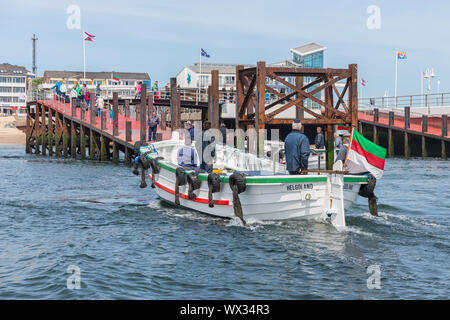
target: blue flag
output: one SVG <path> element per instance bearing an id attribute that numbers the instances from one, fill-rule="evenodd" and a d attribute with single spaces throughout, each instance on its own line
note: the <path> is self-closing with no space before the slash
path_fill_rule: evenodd
<path id="1" fill-rule="evenodd" d="M 208 54 L 207 53 L 204 49 L 201 48 L 201 55 L 207 58 L 210 58 L 210 55 Z"/>

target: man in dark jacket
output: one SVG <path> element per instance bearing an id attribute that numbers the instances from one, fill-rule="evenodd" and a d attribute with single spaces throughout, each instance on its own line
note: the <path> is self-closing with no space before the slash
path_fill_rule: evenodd
<path id="1" fill-rule="evenodd" d="M 292 132 L 286 137 L 285 142 L 285 146 L 286 168 L 291 175 L 307 174 L 303 171 L 308 169 L 308 161 L 310 153 L 309 139 L 302 133 L 300 132 L 301 128 L 301 124 L 299 120 L 294 120 L 294 122 L 292 125 Z"/>
<path id="2" fill-rule="evenodd" d="M 317 127 L 317 134 L 315 138 L 315 145 L 316 149 L 323 149 L 325 147 L 324 144 L 324 136 L 322 132 L 322 128 L 321 127 Z"/>
<path id="3" fill-rule="evenodd" d="M 150 116 L 148 120 L 149 132 L 149 141 L 156 141 L 157 126 L 160 124 L 159 118 L 156 113 L 157 112 L 153 112 L 152 115 L 153 116 Z"/>

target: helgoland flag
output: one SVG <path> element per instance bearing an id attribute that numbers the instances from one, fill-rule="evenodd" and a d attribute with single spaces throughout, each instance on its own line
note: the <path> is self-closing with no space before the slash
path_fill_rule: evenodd
<path id="1" fill-rule="evenodd" d="M 112 72 L 111 78 L 112 76 L 112 80 L 117 81 L 119 81 L 120 80 L 118 76 L 113 73 Z"/>
<path id="2" fill-rule="evenodd" d="M 382 177 L 385 165 L 386 149 L 377 145 L 366 138 L 355 130 L 352 130 L 351 142 L 348 151 L 347 161 L 348 165 L 352 167 L 352 171 L 366 172 L 370 172 L 376 179 L 380 179 Z"/>

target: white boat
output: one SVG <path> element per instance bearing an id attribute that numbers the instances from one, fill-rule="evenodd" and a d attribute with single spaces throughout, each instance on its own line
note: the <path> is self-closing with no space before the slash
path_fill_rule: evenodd
<path id="1" fill-rule="evenodd" d="M 141 158 L 148 162 L 152 161 L 154 169 L 150 168 L 149 178 L 158 195 L 165 200 L 210 215 L 227 218 L 240 217 L 243 223 L 250 218 L 261 220 L 279 220 L 295 218 L 303 218 L 329 220 L 337 228 L 345 227 L 345 209 L 349 208 L 356 199 L 361 185 L 367 184 L 367 175 L 350 175 L 326 173 L 302 175 L 288 175 L 284 165 L 266 158 L 261 158 L 232 147 L 220 145 L 216 146 L 216 159 L 213 168 L 221 170 L 217 192 L 211 193 L 213 201 L 209 201 L 208 173 L 196 173 L 192 170 L 179 170 L 180 179 L 177 187 L 177 154 L 180 147 L 184 146 L 184 141 L 177 136 L 173 139 L 154 143 L 148 146 L 143 146 L 139 149 Z M 237 195 L 237 187 L 234 198 L 230 182 L 238 176 L 232 173 L 239 173 L 245 182 L 245 191 Z M 181 186 L 181 179 L 191 173 L 195 176 L 200 187 L 196 191 L 191 183 L 191 193 L 189 182 Z M 180 193 L 176 200 L 176 188 Z M 150 163 L 145 166 L 150 167 Z"/>

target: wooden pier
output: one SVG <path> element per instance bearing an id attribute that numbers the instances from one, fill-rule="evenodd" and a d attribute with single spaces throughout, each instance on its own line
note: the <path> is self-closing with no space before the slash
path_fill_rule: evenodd
<path id="1" fill-rule="evenodd" d="M 208 96 L 199 95 L 194 92 L 187 92 L 177 89 L 176 79 L 172 77 L 170 92 L 159 93 L 147 92 L 146 84 L 142 85 L 141 97 L 137 99 L 119 99 L 118 94 L 114 93 L 113 98 L 104 102 L 111 106 L 111 110 L 106 109 L 96 110 L 96 96 L 91 93 L 91 103 L 88 107 L 83 103 L 78 107 L 73 99 L 71 103 L 64 101 L 51 92 L 41 92 L 27 103 L 26 138 L 26 152 L 65 158 L 74 158 L 104 161 L 111 160 L 116 163 L 123 158 L 126 164 L 131 164 L 134 148 L 136 142 L 147 142 L 148 127 L 147 122 L 149 116 L 160 106 L 170 110 L 170 128 L 166 126 L 168 114 L 164 111 L 161 115 L 161 122 L 158 128 L 157 140 L 170 139 L 172 130 L 181 129 L 181 108 L 195 109 L 202 110 L 202 120 L 209 120 L 209 115 L 218 114 L 220 109 L 218 86 L 211 86 L 208 90 Z M 218 72 L 214 70 L 212 74 L 218 84 Z M 218 127 L 218 119 L 213 124 Z"/>

